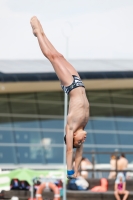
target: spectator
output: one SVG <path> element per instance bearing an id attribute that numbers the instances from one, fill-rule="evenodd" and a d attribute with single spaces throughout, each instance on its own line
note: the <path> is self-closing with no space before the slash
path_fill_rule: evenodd
<path id="1" fill-rule="evenodd" d="M 106 192 L 108 187 L 108 182 L 106 178 L 101 178 L 100 181 L 100 186 L 94 186 L 91 190 L 91 191 L 96 192 Z"/>
<path id="2" fill-rule="evenodd" d="M 89 169 L 88 168 L 88 166 L 92 166 L 92 164 L 87 158 L 83 157 L 81 161 L 81 176 L 86 179 L 88 178 L 89 172 L 85 170 Z"/>
<path id="3" fill-rule="evenodd" d="M 78 176 L 74 179 L 72 179 L 68 182 L 67 189 L 74 190 L 88 190 L 89 186 L 89 184 L 87 180 L 85 180 L 83 176 L 82 177 L 80 172 L 78 172 Z"/>
<path id="4" fill-rule="evenodd" d="M 121 153 L 121 155 L 119 159 L 117 165 L 118 163 L 118 170 L 123 171 L 123 172 L 126 178 L 126 171 L 124 170 L 127 170 L 128 164 L 128 160 L 126 158 L 124 153 Z"/>
<path id="5" fill-rule="evenodd" d="M 81 161 L 80 168 L 81 172 L 78 173 L 77 177 L 80 176 L 81 176 L 85 179 L 89 178 L 88 177 L 89 172 L 85 170 L 89 169 L 88 168 L 88 166 L 92 166 L 92 164 L 89 160 L 88 158 L 83 157 Z M 75 162 L 73 162 L 73 168 L 75 166 Z"/>
<path id="6" fill-rule="evenodd" d="M 126 184 L 125 177 L 123 173 L 119 172 L 117 175 L 117 180 L 116 178 L 115 184 L 114 191 L 115 189 L 114 193 L 116 200 L 121 200 L 120 197 L 120 195 L 124 195 L 123 198 L 123 200 L 127 200 L 129 193 L 130 192 L 126 190 Z"/>
<path id="7" fill-rule="evenodd" d="M 115 154 L 112 154 L 110 160 L 110 164 L 111 168 L 110 166 L 111 170 L 116 170 L 116 163 L 117 165 L 116 161 L 117 163 L 117 158 Z M 111 171 L 108 178 L 111 179 L 115 179 L 116 177 L 116 171 Z"/>

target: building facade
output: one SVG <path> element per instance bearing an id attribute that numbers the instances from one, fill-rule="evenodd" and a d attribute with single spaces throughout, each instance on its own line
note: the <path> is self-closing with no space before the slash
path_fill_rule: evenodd
<path id="1" fill-rule="evenodd" d="M 8 164 L 13 166 L 18 165 L 31 165 L 62 164 L 63 160 L 64 142 L 63 143 L 64 127 L 64 94 L 61 90 L 58 80 L 52 72 L 48 73 L 35 73 L 34 74 L 28 73 L 1 73 L 1 82 L 0 87 L 1 91 L 0 96 L 0 163 L 4 166 Z M 86 154 L 86 152 L 98 151 L 99 152 L 109 152 L 111 153 L 115 151 L 125 152 L 129 152 L 133 151 L 133 84 L 132 73 L 126 72 L 89 72 L 85 71 L 79 73 L 86 87 L 87 96 L 90 103 L 90 118 L 86 127 L 87 137 L 84 147 L 84 156 L 88 157 L 91 161 L 91 154 Z M 110 154 L 98 154 L 96 157 L 96 163 L 109 163 L 110 158 Z M 133 162 L 133 154 L 127 154 L 126 155 L 130 163 Z"/>

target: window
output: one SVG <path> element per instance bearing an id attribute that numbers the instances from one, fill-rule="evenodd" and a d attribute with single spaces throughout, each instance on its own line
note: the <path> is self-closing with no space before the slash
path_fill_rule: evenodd
<path id="1" fill-rule="evenodd" d="M 92 127 L 92 120 L 89 120 L 88 124 L 86 125 L 85 130 L 87 133 L 87 137 L 85 141 L 85 144 L 86 146 L 90 144 L 94 144 L 95 143 L 94 140 L 94 135 Z"/>
<path id="2" fill-rule="evenodd" d="M 64 115 L 64 96 L 63 92 L 47 92 L 43 93 L 37 93 L 36 96 L 38 107 L 39 114 L 44 115 L 62 116 Z"/>
<path id="3" fill-rule="evenodd" d="M 0 143 L 14 143 L 14 136 L 12 131 L 10 130 L 6 130 L 2 131 L 1 129 L 0 134 Z"/>
<path id="4" fill-rule="evenodd" d="M 7 95 L 2 95 L 1 93 L 0 98 L 0 127 L 11 127 L 12 125 L 10 117 L 10 108 L 9 104 L 8 97 Z"/>
<path id="5" fill-rule="evenodd" d="M 4 146 L 0 146 L 0 163 L 6 164 L 10 164 L 14 163 L 17 164 L 16 155 L 15 156 L 15 151 L 14 147 L 10 146 L 6 146 L 8 145 Z"/>
<path id="6" fill-rule="evenodd" d="M 132 90 L 115 90 L 117 91 L 113 90 L 115 91 L 111 91 L 111 95 L 112 103 L 113 108 L 114 116 L 118 116 L 120 117 L 125 116 L 123 117 L 128 116 L 133 116 L 133 95 Z"/>
<path id="7" fill-rule="evenodd" d="M 112 109 L 110 95 L 109 91 L 88 91 L 87 94 L 90 104 L 90 115 L 93 116 L 97 117 L 98 116 L 102 117 L 103 116 L 111 116 L 113 115 L 113 111 Z"/>
<path id="8" fill-rule="evenodd" d="M 18 161 L 19 164 L 32 164 L 30 163 L 37 164 L 41 164 L 45 163 L 45 158 L 42 147 L 38 145 L 39 146 L 34 146 L 26 145 L 28 146 L 23 146 L 17 147 L 17 151 Z"/>
<path id="9" fill-rule="evenodd" d="M 114 118 L 106 117 L 107 118 L 99 117 L 101 118 L 96 118 L 92 120 L 92 126 L 94 130 L 115 130 L 116 129 L 115 125 L 115 121 Z"/>
<path id="10" fill-rule="evenodd" d="M 122 145 L 131 145 L 132 147 L 129 146 L 130 150 L 133 150 L 133 133 L 131 134 L 127 134 L 129 133 L 125 134 L 119 134 L 119 138 L 121 146 Z"/>
<path id="11" fill-rule="evenodd" d="M 41 127 L 45 129 L 45 128 L 48 129 L 55 129 L 53 130 L 59 129 L 64 130 L 64 120 L 63 119 L 59 120 L 61 119 L 48 119 L 46 120 L 42 120 L 40 121 L 41 125 Z"/>
<path id="12" fill-rule="evenodd" d="M 44 148 L 45 156 L 45 160 L 46 164 L 51 163 L 55 163 L 59 164 L 63 163 L 63 154 L 64 150 L 63 147 L 51 147 L 50 145 Z"/>
<path id="13" fill-rule="evenodd" d="M 133 117 L 129 118 L 125 117 L 126 118 L 119 118 L 117 119 L 116 117 L 116 122 L 117 130 L 122 131 L 133 131 Z"/>
<path id="14" fill-rule="evenodd" d="M 36 131 L 30 131 L 32 132 L 24 131 L 15 131 L 15 139 L 17 143 L 26 143 L 33 144 L 31 143 L 36 144 L 36 143 L 40 144 L 41 142 L 40 132 Z"/>
<path id="15" fill-rule="evenodd" d="M 111 144 L 117 144 L 117 141 L 116 134 L 112 133 L 113 134 L 109 133 L 111 134 L 107 133 L 94 133 L 95 141 L 96 144 L 104 144 L 102 145 L 106 144 L 104 145 Z"/>
<path id="16" fill-rule="evenodd" d="M 64 134 L 63 130 L 54 130 L 56 131 L 52 130 L 54 131 L 49 130 L 51 131 L 45 130 L 47 131 L 43 131 L 41 134 L 42 138 L 42 140 L 45 144 L 45 141 L 49 141 L 51 145 L 52 144 L 58 144 L 56 145 L 61 144 L 63 145 L 64 143 Z"/>

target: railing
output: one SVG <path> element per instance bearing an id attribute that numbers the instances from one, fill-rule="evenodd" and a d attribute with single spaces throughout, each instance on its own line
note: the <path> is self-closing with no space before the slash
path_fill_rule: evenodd
<path id="1" fill-rule="evenodd" d="M 85 171 L 93 172 L 92 173 L 92 178 L 95 178 L 95 172 L 108 172 L 115 171 L 116 173 L 117 176 L 117 173 L 122 171 L 123 172 L 133 172 L 133 170 L 131 169 L 122 170 L 118 170 L 118 156 L 122 155 L 120 154 L 123 153 L 126 155 L 131 154 L 129 155 L 133 155 L 133 152 L 129 152 L 129 151 L 127 152 L 121 152 L 117 150 L 113 151 L 115 152 L 108 152 L 102 151 L 104 152 L 100 151 L 99 152 L 97 151 L 83 152 L 83 154 L 90 154 L 91 156 L 91 158 L 92 168 L 84 170 Z M 96 155 L 97 155 L 99 154 L 106 154 L 111 156 L 112 154 L 116 156 L 116 165 L 115 169 L 102 169 L 100 168 L 101 169 L 96 168 L 98 169 L 95 168 L 96 164 Z M 80 171 L 82 171 L 81 169 Z"/>
<path id="2" fill-rule="evenodd" d="M 92 164 L 91 166 L 86 169 L 82 170 L 84 171 L 88 171 L 89 173 L 89 178 L 96 178 L 107 177 L 108 175 L 111 171 L 115 171 L 117 175 L 117 173 L 122 170 L 118 170 L 117 161 L 118 161 L 116 158 L 116 169 L 112 170 L 111 168 L 110 170 L 110 164 L 97 164 L 96 161 L 96 155 L 110 155 L 114 154 L 117 158 L 121 153 L 124 153 L 126 155 L 133 155 L 133 152 L 128 151 L 126 152 L 121 152 L 117 150 L 113 151 L 115 152 L 95 151 L 86 151 L 82 153 L 85 155 L 91 155 L 91 159 L 90 160 Z M 63 164 L 32 164 L 32 165 L 27 163 L 27 164 L 8 164 L 2 165 L 1 163 L 1 170 L 3 171 L 8 170 L 12 170 L 21 167 L 28 167 L 32 169 L 43 170 L 53 170 L 64 169 L 64 168 Z M 128 165 L 128 169 L 122 171 L 128 172 L 131 172 L 133 175 L 133 163 Z"/>

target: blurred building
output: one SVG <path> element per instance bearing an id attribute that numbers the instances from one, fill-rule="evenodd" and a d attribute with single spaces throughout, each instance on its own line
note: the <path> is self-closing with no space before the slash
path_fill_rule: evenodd
<path id="1" fill-rule="evenodd" d="M 0 142 L 0 162 L 1 166 L 29 165 L 44 166 L 44 164 L 63 164 L 63 148 L 64 144 L 63 139 L 63 127 L 64 123 L 63 119 L 64 109 L 64 94 L 61 89 L 60 84 L 49 62 L 45 60 L 32 61 L 24 60 L 8 61 L 10 60 L 1 60 L 0 63 Z M 133 151 L 133 68 L 133 61 L 129 60 L 125 60 L 121 61 L 117 60 L 69 60 L 78 71 L 86 87 L 87 95 L 90 102 L 90 119 L 86 129 L 88 135 L 84 147 L 84 151 L 105 151 L 114 152 L 115 150 L 122 151 Z M 96 163 L 109 163 L 110 155 L 96 155 Z M 133 155 L 127 155 L 129 162 L 133 162 Z M 87 157 L 91 159 L 91 155 Z"/>

